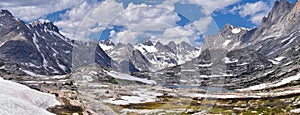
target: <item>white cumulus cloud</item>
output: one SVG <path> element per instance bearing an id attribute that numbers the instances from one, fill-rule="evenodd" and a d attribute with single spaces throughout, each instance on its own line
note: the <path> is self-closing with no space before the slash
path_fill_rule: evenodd
<path id="1" fill-rule="evenodd" d="M 80 4 L 86 0 L 1 0 L 0 3 L 0 8 L 4 9 L 8 9 L 10 11 L 17 17 L 23 20 L 27 21 L 31 21 L 44 17 L 49 14 L 55 12 L 70 8 L 71 8 Z"/>
<path id="2" fill-rule="evenodd" d="M 105 29 L 110 22 L 124 10 L 122 3 L 116 2 L 113 0 L 105 0 L 107 1 L 99 2 L 95 2 L 91 3 L 85 2 L 82 4 L 78 6 L 71 9 L 61 16 L 63 19 L 59 21 L 55 22 L 55 24 L 59 26 L 61 29 L 62 33 L 63 33 L 69 37 L 75 39 L 86 39 L 91 36 L 89 35 L 95 34 L 95 37 L 101 33 L 101 31 Z"/>
<path id="3" fill-rule="evenodd" d="M 255 24 L 257 25 L 260 24 L 261 21 L 264 16 L 268 16 L 267 15 L 271 9 L 270 3 L 269 5 L 268 3 L 261 1 L 257 1 L 259 2 L 251 3 L 247 3 L 243 5 L 234 7 L 230 12 L 233 13 L 238 12 L 241 17 L 245 17 L 249 16 L 250 17 L 249 20 L 250 21 Z"/>
<path id="4" fill-rule="evenodd" d="M 214 11 L 223 9 L 228 6 L 232 5 L 240 1 L 241 0 L 189 0 L 189 3 L 196 4 L 201 6 L 205 8 L 201 11 L 204 13 L 209 14 L 209 15 L 213 13 Z"/>

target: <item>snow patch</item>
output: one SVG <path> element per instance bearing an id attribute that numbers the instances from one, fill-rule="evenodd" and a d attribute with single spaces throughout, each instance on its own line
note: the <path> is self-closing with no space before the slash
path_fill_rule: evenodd
<path id="1" fill-rule="evenodd" d="M 149 52 L 149 53 L 156 52 L 158 51 L 154 45 L 149 46 L 141 44 L 137 44 L 139 45 L 135 45 L 134 48 L 138 50 L 143 54 Z"/>
<path id="2" fill-rule="evenodd" d="M 269 59 L 268 61 L 269 61 L 274 64 L 276 65 L 280 64 L 280 62 L 273 60 Z"/>
<path id="3" fill-rule="evenodd" d="M 251 86 L 247 88 L 242 89 L 238 89 L 238 91 L 242 91 L 255 90 L 259 90 L 269 88 L 281 86 L 289 83 L 293 81 L 298 80 L 300 79 L 300 73 L 296 74 L 298 75 L 288 77 L 276 82 L 272 83 L 265 83 L 253 86 Z"/>
<path id="4" fill-rule="evenodd" d="M 38 66 L 30 62 L 26 62 L 28 63 L 24 63 L 23 65 L 31 67 L 40 68 L 40 66 Z"/>
<path id="5" fill-rule="evenodd" d="M 35 34 L 34 35 L 32 38 L 34 44 L 41 55 L 43 59 L 43 66 L 46 70 L 47 69 L 48 63 L 48 62 L 45 57 L 43 53 L 42 53 L 38 44 L 38 41 Z"/>
<path id="6" fill-rule="evenodd" d="M 111 72 L 107 72 L 107 74 L 115 78 L 120 79 L 126 80 L 137 81 L 148 84 L 156 84 L 156 82 L 155 81 L 142 78 L 140 78 L 128 75 L 129 74 L 124 74 L 119 72 L 113 71 L 109 71 Z"/>
<path id="7" fill-rule="evenodd" d="M 233 28 L 232 31 L 233 34 L 237 34 L 241 32 L 241 29 L 239 28 Z"/>
<path id="8" fill-rule="evenodd" d="M 124 105 L 135 104 L 142 103 L 153 102 L 157 101 L 154 99 L 158 96 L 162 96 L 163 95 L 162 93 L 158 93 L 153 91 L 149 91 L 146 89 L 139 89 L 135 91 L 132 91 L 133 95 L 134 96 L 121 96 L 121 98 L 119 99 L 113 98 L 107 99 L 109 100 L 104 100 L 105 103 L 108 103 L 118 105 Z"/>
<path id="9" fill-rule="evenodd" d="M 66 66 L 61 64 L 57 59 L 56 61 L 57 65 L 63 70 L 66 71 L 67 67 Z"/>
<path id="10" fill-rule="evenodd" d="M 7 41 L 5 41 L 1 43 L 0 46 L 0 47 L 4 45 L 6 42 Z"/>
<path id="11" fill-rule="evenodd" d="M 100 47 L 105 51 L 109 50 L 114 48 L 114 46 L 108 46 L 104 44 L 99 44 Z"/>
<path id="12" fill-rule="evenodd" d="M 291 61 L 289 62 L 288 62 L 282 66 L 287 66 L 293 63 L 295 61 Z"/>
<path id="13" fill-rule="evenodd" d="M 72 51 L 63 51 L 66 53 L 70 53 Z"/>
<path id="14" fill-rule="evenodd" d="M 287 46 L 293 42 L 297 37 L 295 37 L 290 40 L 288 40 L 290 41 L 283 46 Z"/>
<path id="15" fill-rule="evenodd" d="M 210 64 L 202 64 L 196 65 L 199 67 L 210 67 L 214 64 L 212 63 L 208 63 Z"/>
<path id="16" fill-rule="evenodd" d="M 143 109 L 145 110 L 135 109 L 123 109 L 121 110 L 122 114 L 123 115 L 130 113 L 142 114 L 151 115 L 152 113 L 152 115 L 156 114 L 160 112 L 163 112 L 165 110 L 161 109 L 157 109 L 149 110 Z"/>
<path id="17" fill-rule="evenodd" d="M 228 44 L 233 40 L 227 40 L 223 43 L 223 47 L 228 46 Z"/>
<path id="18" fill-rule="evenodd" d="M 277 61 L 281 61 L 286 58 L 282 56 L 279 57 L 275 58 L 273 58 Z"/>
<path id="19" fill-rule="evenodd" d="M 230 58 L 226 57 L 223 59 L 225 63 L 237 63 L 239 61 L 236 59 L 231 60 Z"/>
<path id="20" fill-rule="evenodd" d="M 43 75 L 40 75 L 30 71 L 26 70 L 21 70 L 24 72 L 28 75 L 36 77 L 43 77 Z"/>
<path id="21" fill-rule="evenodd" d="M 29 87 L 13 82 L 1 79 L 0 80 L 0 112 L 1 114 L 10 115 L 20 115 L 24 114 L 31 115 L 39 114 L 46 115 L 54 115 L 45 109 L 56 105 L 60 105 L 60 103 L 56 100 L 54 95 L 43 93 L 29 88 Z"/>
<path id="22" fill-rule="evenodd" d="M 298 109 L 294 109 L 289 112 L 296 113 L 300 113 L 300 108 L 296 108 Z"/>
<path id="23" fill-rule="evenodd" d="M 83 80 L 89 81 L 87 82 L 92 82 L 94 80 L 91 76 L 87 75 L 86 75 L 81 76 L 85 79 Z"/>

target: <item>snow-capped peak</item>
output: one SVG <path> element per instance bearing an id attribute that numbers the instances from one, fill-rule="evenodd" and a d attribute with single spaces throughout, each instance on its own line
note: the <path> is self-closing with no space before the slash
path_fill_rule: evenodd
<path id="1" fill-rule="evenodd" d="M 105 51 L 110 50 L 114 48 L 114 46 L 111 46 L 104 44 L 101 43 L 99 44 L 101 48 Z"/>
<path id="2" fill-rule="evenodd" d="M 99 46 L 105 51 L 113 49 L 115 46 L 115 44 L 109 39 L 105 40 L 104 40 L 99 43 Z"/>
<path id="3" fill-rule="evenodd" d="M 233 28 L 232 31 L 233 34 L 237 34 L 241 32 L 241 29 L 239 28 Z"/>
<path id="4" fill-rule="evenodd" d="M 151 44 L 153 45 L 147 44 L 148 45 L 142 44 L 138 44 L 133 47 L 138 50 L 143 54 L 148 53 L 158 52 L 156 51 L 158 51 L 155 46 L 156 45 Z"/>

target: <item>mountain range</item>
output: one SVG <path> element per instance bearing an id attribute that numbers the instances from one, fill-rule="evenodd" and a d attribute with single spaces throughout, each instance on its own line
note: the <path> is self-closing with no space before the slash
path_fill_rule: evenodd
<path id="1" fill-rule="evenodd" d="M 285 0 L 277 1 L 268 16 L 263 18 L 261 25 L 256 28 L 249 29 L 226 24 L 220 32 L 216 35 L 206 36 L 205 40 L 201 48 L 197 48 L 185 42 L 178 44 L 172 42 L 165 44 L 158 41 L 145 40 L 137 44 L 115 44 L 110 39 L 99 42 L 95 41 L 76 41 L 62 35 L 57 27 L 50 22 L 43 22 L 37 21 L 27 24 L 16 18 L 8 10 L 1 10 L 0 15 L 0 60 L 1 72 L 7 74 L 36 76 L 68 74 L 80 67 L 95 63 L 106 69 L 118 71 L 136 76 L 149 78 L 163 85 L 207 85 L 224 86 L 230 88 L 243 88 L 267 82 L 274 82 L 297 74 L 300 70 L 299 64 L 300 58 L 299 44 L 300 38 L 299 24 L 300 20 L 300 2 L 290 3 Z"/>
<path id="2" fill-rule="evenodd" d="M 277 82 L 285 78 L 296 75 L 299 71 L 300 45 L 299 26 L 300 13 L 299 8 L 300 2 L 290 3 L 285 0 L 276 1 L 274 7 L 267 17 L 264 17 L 260 26 L 256 28 L 252 29 L 237 27 L 227 24 L 224 27 L 217 35 L 211 36 L 207 36 L 203 45 L 201 54 L 196 58 L 181 65 L 176 66 L 163 69 L 157 72 L 147 74 L 157 81 L 161 81 L 160 84 L 171 85 L 208 85 L 223 86 L 229 88 L 242 88 L 263 83 L 268 83 Z M 145 73 L 141 73 L 141 75 L 145 75 Z"/>
<path id="3" fill-rule="evenodd" d="M 129 72 L 148 71 L 154 72 L 162 69 L 168 67 L 170 67 L 182 64 L 195 58 L 200 55 L 200 49 L 193 46 L 185 42 L 179 43 L 181 44 L 176 44 L 173 42 L 166 44 L 165 45 L 158 41 L 157 42 L 153 42 L 149 40 L 144 40 L 140 43 L 132 45 L 133 44 L 124 44 L 118 43 L 116 46 L 112 41 L 108 40 L 103 41 L 99 44 L 111 58 L 120 65 L 124 65 L 120 68 L 124 69 L 123 71 L 129 70 Z M 131 66 L 129 65 L 133 65 L 132 68 L 127 68 Z"/>

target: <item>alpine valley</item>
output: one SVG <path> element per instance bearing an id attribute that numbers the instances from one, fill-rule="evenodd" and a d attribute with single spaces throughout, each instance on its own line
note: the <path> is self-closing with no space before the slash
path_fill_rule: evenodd
<path id="1" fill-rule="evenodd" d="M 147 115 L 152 114 L 192 114 L 196 115 L 209 114 L 239 114 L 243 115 L 254 114 L 300 114 L 300 0 L 293 3 L 284 0 L 276 1 L 269 15 L 263 18 L 261 24 L 256 28 L 250 29 L 227 24 L 215 35 L 206 36 L 201 47 L 196 47 L 185 42 L 177 44 L 175 42 L 163 43 L 159 41 L 144 40 L 136 44 L 127 44 L 115 43 L 109 39 L 101 41 L 81 41 L 65 37 L 53 23 L 48 21 L 44 22 L 36 21 L 27 24 L 23 21 L 15 17 L 7 10 L 0 10 L 0 77 L 0 95 L 1 99 L 0 114 L 31 114 L 86 115 L 143 114 Z M 11 109 L 15 107 L 17 111 Z"/>

